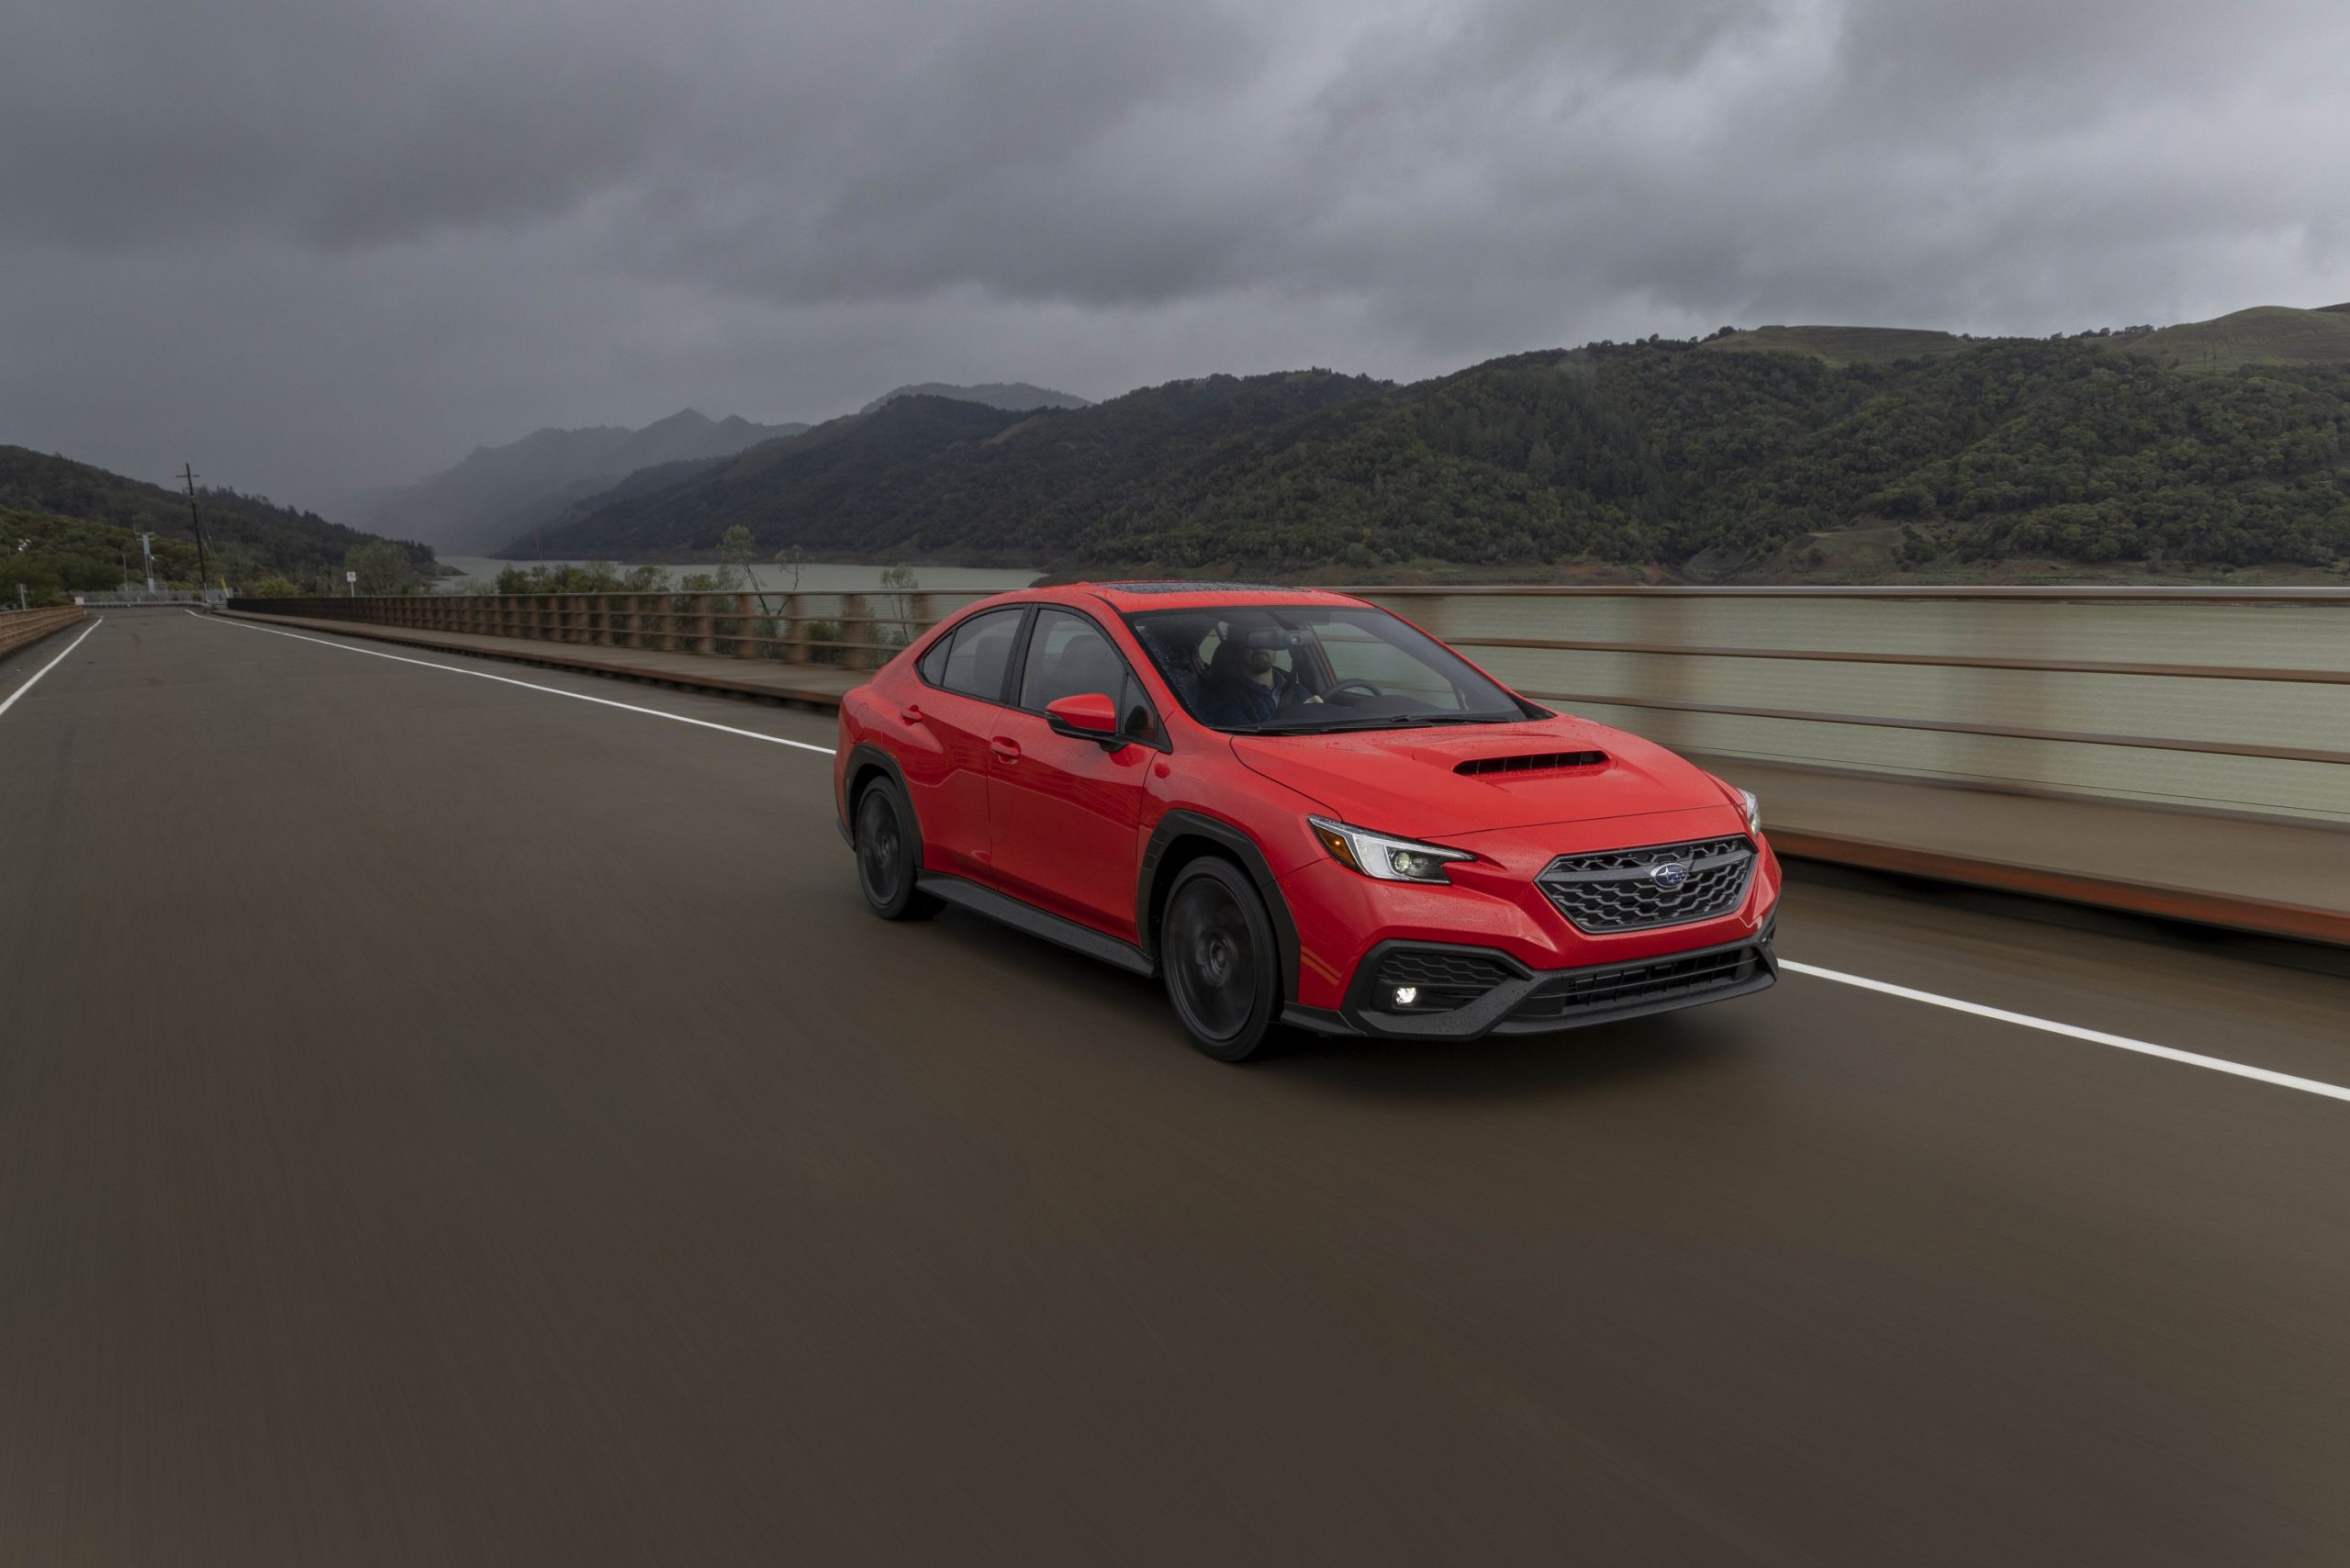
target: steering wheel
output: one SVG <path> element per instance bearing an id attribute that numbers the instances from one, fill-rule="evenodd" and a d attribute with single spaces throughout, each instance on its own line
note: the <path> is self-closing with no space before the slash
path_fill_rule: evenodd
<path id="1" fill-rule="evenodd" d="M 1386 694 L 1371 681 L 1358 678 L 1337 681 L 1325 690 L 1323 694 L 1326 699 L 1349 689 L 1357 689 L 1363 696 L 1379 697 Z"/>

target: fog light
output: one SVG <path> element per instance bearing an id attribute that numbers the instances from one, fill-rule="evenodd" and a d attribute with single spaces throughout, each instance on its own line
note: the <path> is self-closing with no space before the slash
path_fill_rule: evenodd
<path id="1" fill-rule="evenodd" d="M 1393 996 L 1394 1004 L 1399 1007 L 1409 1007 L 1416 1002 L 1418 993 L 1416 987 L 1399 987 L 1394 990 Z"/>

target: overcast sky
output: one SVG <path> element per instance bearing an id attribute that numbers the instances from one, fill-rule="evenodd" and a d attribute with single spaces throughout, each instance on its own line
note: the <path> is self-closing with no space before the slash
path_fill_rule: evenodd
<path id="1" fill-rule="evenodd" d="M 821 420 L 908 380 L 1032 380 L 1097 398 L 1178 376 L 1319 364 L 1407 379 L 1527 348 L 1768 322 L 1839 321 L 2036 332 L 2350 299 L 2350 4 L 2156 0 L 0 0 L 0 438 L 159 480 L 186 459 L 211 479 L 323 508 L 346 487 L 410 478 L 544 424 L 643 423 L 686 405 L 761 420 Z"/>

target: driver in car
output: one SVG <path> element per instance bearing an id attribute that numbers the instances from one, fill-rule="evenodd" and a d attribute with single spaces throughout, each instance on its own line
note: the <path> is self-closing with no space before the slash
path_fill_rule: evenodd
<path id="1" fill-rule="evenodd" d="M 1211 724 L 1233 729 L 1267 722 L 1283 706 L 1294 702 L 1319 702 L 1319 699 L 1305 692 L 1292 674 L 1277 666 L 1271 648 L 1244 646 L 1236 637 L 1222 641 L 1212 656 L 1201 693 L 1202 718 Z"/>

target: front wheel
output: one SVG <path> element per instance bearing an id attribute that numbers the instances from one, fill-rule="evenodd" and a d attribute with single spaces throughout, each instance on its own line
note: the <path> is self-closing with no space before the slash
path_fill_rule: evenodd
<path id="1" fill-rule="evenodd" d="M 1160 955 L 1169 998 L 1196 1047 L 1215 1059 L 1231 1063 L 1248 1059 L 1262 1050 L 1279 1012 L 1281 992 L 1278 947 L 1264 903 L 1246 874 L 1227 861 L 1203 857 L 1183 868 L 1171 889 L 1162 926 Z"/>
<path id="2" fill-rule="evenodd" d="M 855 846 L 860 889 L 869 908 L 883 919 L 895 921 L 927 917 L 941 907 L 934 896 L 920 890 L 915 880 L 921 859 L 921 846 L 912 815 L 892 782 L 877 778 L 859 794 L 855 817 Z"/>

